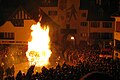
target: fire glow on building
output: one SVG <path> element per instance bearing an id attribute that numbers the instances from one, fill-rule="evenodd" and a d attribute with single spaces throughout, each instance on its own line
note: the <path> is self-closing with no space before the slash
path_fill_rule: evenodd
<path id="1" fill-rule="evenodd" d="M 30 65 L 35 65 L 36 67 L 40 67 L 49 65 L 50 64 L 49 59 L 52 53 L 50 49 L 50 44 L 49 46 L 50 41 L 49 32 L 49 27 L 47 26 L 43 27 L 45 28 L 41 27 L 41 23 L 39 21 L 37 24 L 33 24 L 31 27 L 32 32 L 31 33 L 32 39 L 29 43 L 28 41 L 28 49 L 26 53 L 26 55 L 28 59 Z"/>

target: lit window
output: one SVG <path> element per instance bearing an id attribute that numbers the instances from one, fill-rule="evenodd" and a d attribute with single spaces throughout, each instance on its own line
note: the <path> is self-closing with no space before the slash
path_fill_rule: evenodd
<path id="1" fill-rule="evenodd" d="M 81 33 L 81 35 L 80 33 L 81 37 L 86 37 L 88 35 L 85 33 Z"/>
<path id="2" fill-rule="evenodd" d="M 83 26 L 88 26 L 88 23 L 86 22 L 81 22 L 80 25 Z"/>

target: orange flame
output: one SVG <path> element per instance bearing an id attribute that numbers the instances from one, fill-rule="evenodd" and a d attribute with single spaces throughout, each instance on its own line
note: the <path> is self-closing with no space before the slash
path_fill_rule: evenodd
<path id="1" fill-rule="evenodd" d="M 51 64 L 49 63 L 49 59 L 50 57 L 52 52 L 51 52 L 49 44 L 50 42 L 49 31 L 49 27 L 48 26 L 43 28 L 42 29 L 41 25 L 39 21 L 38 23 L 31 26 L 32 33 L 31 31 L 32 40 L 29 42 L 28 43 L 28 51 L 27 49 L 26 55 L 30 64 L 30 65 L 34 65 L 38 67 L 40 67 L 45 66 Z"/>

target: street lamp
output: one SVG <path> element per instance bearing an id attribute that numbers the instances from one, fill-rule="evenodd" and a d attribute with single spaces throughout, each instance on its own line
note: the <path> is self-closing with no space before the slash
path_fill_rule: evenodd
<path id="1" fill-rule="evenodd" d="M 71 38 L 73 47 L 75 47 L 75 39 L 72 35 Z"/>
<path id="2" fill-rule="evenodd" d="M 75 37 L 71 36 L 71 40 L 74 40 L 74 38 Z"/>

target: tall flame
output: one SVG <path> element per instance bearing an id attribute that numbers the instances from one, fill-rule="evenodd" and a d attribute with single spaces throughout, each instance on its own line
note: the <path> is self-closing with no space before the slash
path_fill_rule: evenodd
<path id="1" fill-rule="evenodd" d="M 38 23 L 31 26 L 32 33 L 31 31 L 32 40 L 29 42 L 28 43 L 28 49 L 26 53 L 26 55 L 28 59 L 30 65 L 34 65 L 38 67 L 45 66 L 49 64 L 49 59 L 51 55 L 52 52 L 51 52 L 49 44 L 50 42 L 49 31 L 49 27 L 48 26 L 43 28 L 42 29 L 41 25 L 39 21 Z"/>

